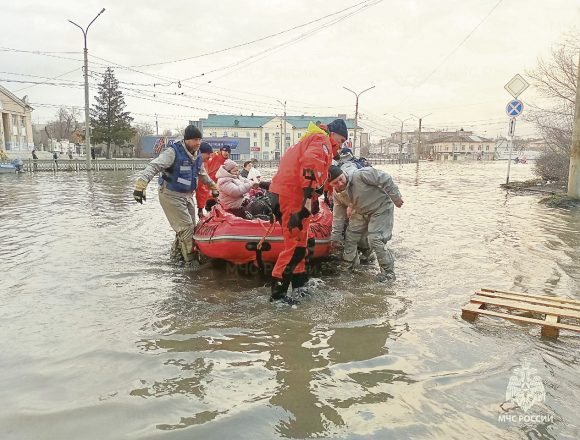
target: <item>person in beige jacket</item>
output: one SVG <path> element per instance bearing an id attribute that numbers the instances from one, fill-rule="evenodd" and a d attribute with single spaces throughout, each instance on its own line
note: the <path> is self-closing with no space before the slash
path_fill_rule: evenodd
<path id="1" fill-rule="evenodd" d="M 339 230 L 335 222 L 344 224 L 344 218 L 350 210 L 349 223 L 345 233 L 343 259 L 352 265 L 356 264 L 358 255 L 357 246 L 364 234 L 368 233 L 368 240 L 371 250 L 375 252 L 380 269 L 379 281 L 395 280 L 394 265 L 394 258 L 387 246 L 387 242 L 391 239 L 394 220 L 394 206 L 400 208 L 403 204 L 403 200 L 398 188 L 388 173 L 374 168 L 363 168 L 355 170 L 348 175 L 339 167 L 332 165 L 329 170 L 329 184 L 336 193 L 335 200 L 341 200 L 337 211 L 336 204 L 333 213 L 333 230 Z"/>

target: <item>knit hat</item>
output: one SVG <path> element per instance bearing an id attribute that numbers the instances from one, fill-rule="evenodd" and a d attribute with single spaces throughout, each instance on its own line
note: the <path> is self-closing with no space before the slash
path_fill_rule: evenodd
<path id="1" fill-rule="evenodd" d="M 344 120 L 342 119 L 337 119 L 328 124 L 327 127 L 329 131 L 329 132 L 333 132 L 338 134 L 342 136 L 347 139 L 348 139 L 348 132 L 346 124 Z"/>
<path id="2" fill-rule="evenodd" d="M 206 142 L 202 142 L 199 148 L 199 152 L 202 153 L 210 153 L 210 155 L 213 151 L 212 147 L 210 144 Z"/>
<path id="3" fill-rule="evenodd" d="M 184 140 L 197 139 L 201 139 L 202 137 L 201 131 L 196 127 L 193 125 L 188 125 L 185 130 L 184 133 Z"/>
<path id="4" fill-rule="evenodd" d="M 220 151 L 228 151 L 226 152 L 231 153 L 231 147 L 228 145 L 223 145 L 220 149 Z"/>
<path id="5" fill-rule="evenodd" d="M 231 173 L 232 170 L 236 167 L 237 167 L 237 163 L 234 161 L 230 159 L 228 159 L 224 162 L 223 166 L 226 171 Z"/>
<path id="6" fill-rule="evenodd" d="M 329 182 L 331 182 L 333 181 L 341 175 L 343 174 L 343 170 L 340 167 L 333 165 L 329 167 Z"/>

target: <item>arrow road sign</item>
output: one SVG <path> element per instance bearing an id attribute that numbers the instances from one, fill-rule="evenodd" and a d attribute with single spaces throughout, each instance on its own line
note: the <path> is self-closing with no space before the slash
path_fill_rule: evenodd
<path id="1" fill-rule="evenodd" d="M 522 101 L 520 100 L 513 100 L 509 102 L 508 103 L 506 107 L 506 112 L 508 116 L 512 117 L 516 117 L 520 115 L 523 110 L 524 106 Z"/>

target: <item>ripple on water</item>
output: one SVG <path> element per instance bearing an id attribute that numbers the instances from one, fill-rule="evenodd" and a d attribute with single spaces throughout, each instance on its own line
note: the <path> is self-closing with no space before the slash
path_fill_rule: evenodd
<path id="1" fill-rule="evenodd" d="M 173 234 L 157 202 L 156 183 L 152 183 L 144 206 L 133 202 L 131 173 L 0 175 L 0 235 L 4 277 L 0 300 L 3 336 L 0 348 L 0 389 L 4 410 L 0 416 L 2 438 L 221 438 L 465 438 L 466 431 L 478 438 L 578 438 L 576 410 L 580 403 L 578 372 L 579 337 L 564 333 L 558 341 L 543 341 L 535 328 L 489 319 L 468 323 L 460 319 L 460 308 L 476 288 L 488 287 L 578 298 L 580 273 L 580 212 L 540 206 L 537 196 L 507 194 L 498 187 L 505 178 L 505 164 L 422 163 L 418 166 L 384 166 L 399 184 L 406 204 L 396 211 L 394 238 L 389 244 L 396 258 L 397 281 L 389 285 L 375 282 L 376 267 L 364 267 L 352 274 L 326 266 L 314 277 L 312 292 L 297 308 L 270 304 L 267 282 L 216 263 L 188 270 L 167 259 Z M 497 418 L 504 413 L 507 382 L 526 357 L 546 387 L 546 401 L 532 409 L 541 415 L 554 415 L 553 423 L 504 423 Z M 531 177 L 529 167 L 513 167 L 513 181 Z"/>

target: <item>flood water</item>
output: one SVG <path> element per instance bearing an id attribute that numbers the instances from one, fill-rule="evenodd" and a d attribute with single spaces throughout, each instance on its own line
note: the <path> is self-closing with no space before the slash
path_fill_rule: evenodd
<path id="1" fill-rule="evenodd" d="M 461 320 L 461 308 L 477 288 L 485 287 L 580 299 L 580 210 L 550 208 L 538 203 L 540 196 L 508 194 L 500 188 L 508 165 L 504 163 L 428 163 L 385 166 L 399 185 L 406 204 L 395 212 L 394 238 L 389 244 L 396 258 L 397 281 L 391 285 L 375 283 L 376 268 L 365 268 L 351 275 L 329 269 L 318 276 L 313 294 L 296 308 L 268 303 L 269 289 L 261 279 L 246 276 L 220 264 L 185 269 L 168 259 L 173 234 L 158 203 L 154 183 L 150 187 L 143 207 L 132 200 L 132 174 L 119 172 L 0 175 L 0 403 L 0 439 L 264 439 L 285 438 L 404 439 L 580 439 L 580 335 L 563 332 L 558 340 L 542 340 L 537 327 L 483 317 L 472 323 Z M 545 387 L 545 400 L 526 411 L 505 403 L 508 381 L 526 359 Z M 532 178 L 531 166 L 512 166 L 512 181 Z"/>

